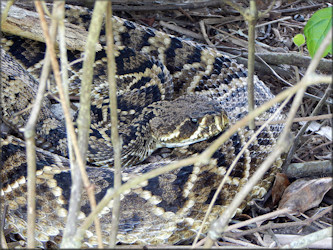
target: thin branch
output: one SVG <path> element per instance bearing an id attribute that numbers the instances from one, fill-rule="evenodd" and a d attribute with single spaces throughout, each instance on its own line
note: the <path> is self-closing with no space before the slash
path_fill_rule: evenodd
<path id="1" fill-rule="evenodd" d="M 305 117 L 297 117 L 293 119 L 293 123 L 297 122 L 308 121 L 314 121 L 318 120 L 331 119 L 333 118 L 333 114 L 329 114 L 314 116 L 313 117 L 311 113 L 311 116 Z M 286 122 L 286 120 L 277 120 L 269 122 L 269 125 L 278 124 L 282 124 Z M 256 126 L 259 126 L 265 123 L 265 121 L 257 121 L 255 122 Z"/>
<path id="2" fill-rule="evenodd" d="M 117 89 L 115 76 L 116 72 L 116 67 L 114 53 L 113 29 L 112 24 L 112 13 L 111 2 L 108 2 L 106 13 L 106 25 L 107 47 L 107 60 L 108 70 L 109 92 L 110 101 L 111 121 L 111 137 L 114 155 L 114 189 L 117 190 L 121 185 L 121 143 L 119 138 L 118 129 L 117 99 Z M 118 226 L 119 222 L 120 208 L 120 195 L 115 196 L 113 201 L 112 218 L 109 245 L 110 248 L 115 248 L 117 241 Z"/>
<path id="3" fill-rule="evenodd" d="M 293 86 L 292 84 L 286 81 L 282 78 L 279 76 L 282 75 L 285 77 L 291 77 L 291 74 L 287 74 L 291 72 L 288 72 L 276 66 L 271 66 L 267 64 L 266 60 L 267 58 L 271 58 L 271 61 L 274 61 L 275 56 L 273 55 L 277 54 L 277 57 L 280 57 L 278 53 L 256 53 L 256 58 L 260 59 L 256 61 L 255 66 L 255 70 L 262 73 L 268 74 L 271 72 L 281 81 L 289 86 Z M 329 60 L 325 59 L 321 59 L 320 64 L 321 66 L 322 64 L 321 70 L 325 70 L 326 71 L 326 66 L 332 67 L 331 66 L 332 62 Z M 236 61 L 240 64 L 247 66 L 248 64 L 246 59 L 242 57 L 238 56 L 239 57 L 235 57 Z M 320 101 L 322 98 L 316 96 L 306 92 L 305 96 L 316 101 Z M 330 105 L 333 104 L 333 103 L 332 99 L 326 99 L 326 104 Z M 235 56 L 233 52 L 233 51 L 230 53 L 224 52 L 225 54 L 230 56 L 233 57 Z M 299 61 L 307 61 L 306 57 L 301 57 L 300 56 Z M 261 59 L 261 55 L 266 55 L 269 57 L 265 57 L 264 61 L 262 57 Z M 311 57 L 310 59 L 306 65 L 307 67 L 311 61 Z M 247 53 L 241 53 L 246 56 L 247 56 Z M 219 45 L 215 47 L 219 48 Z M 289 63 L 285 62 L 283 63 L 287 64 Z M 303 67 L 306 64 L 302 64 Z M 287 54 L 285 53 L 280 53 L 281 54 Z M 278 58 L 276 59 L 279 60 Z"/>
<path id="4" fill-rule="evenodd" d="M 41 2 L 43 9 L 43 10 L 46 16 L 47 16 L 51 18 L 51 14 L 48 9 L 45 1 L 43 1 Z"/>
<path id="5" fill-rule="evenodd" d="M 244 19 L 248 22 L 248 73 L 247 80 L 248 102 L 248 109 L 250 113 L 254 108 L 254 67 L 255 55 L 254 57 L 255 51 L 255 27 L 258 17 L 258 13 L 255 0 L 250 0 L 250 6 L 248 10 L 247 8 L 247 15 L 245 14 L 243 15 Z M 253 129 L 255 128 L 254 121 L 255 120 L 251 120 L 249 124 L 249 129 Z"/>
<path id="6" fill-rule="evenodd" d="M 256 55 L 255 54 L 256 58 L 257 58 L 267 67 L 271 70 L 274 75 L 281 81 L 288 85 L 289 86 L 293 86 L 292 84 L 285 80 L 277 74 L 273 68 L 269 65 L 267 64 L 265 60 L 263 60 L 260 56 Z"/>
<path id="7" fill-rule="evenodd" d="M 36 162 L 35 139 L 35 129 L 34 125 L 27 124 L 26 129 L 24 133 L 26 144 L 27 166 L 28 169 L 27 174 L 27 195 L 28 199 L 27 204 L 28 208 L 27 223 L 27 248 L 35 248 L 35 230 L 36 222 L 35 224 L 36 218 Z"/>
<path id="8" fill-rule="evenodd" d="M 289 53 L 281 53 L 275 52 L 277 53 L 256 53 L 255 55 L 260 57 L 268 63 L 275 65 L 279 65 L 284 64 L 302 67 L 308 67 L 312 59 L 311 57 L 302 55 L 297 53 L 287 52 Z M 322 58 L 320 61 L 317 68 L 319 70 L 328 72 L 332 72 L 332 60 Z M 247 56 L 246 52 L 242 55 Z"/>
<path id="9" fill-rule="evenodd" d="M 91 110 L 91 92 L 93 77 L 93 66 L 95 59 L 96 48 L 96 44 L 98 44 L 100 32 L 102 25 L 103 17 L 107 5 L 107 1 L 96 1 L 95 4 L 94 9 L 89 27 L 89 31 L 85 48 L 85 54 L 82 71 L 81 87 L 80 92 L 80 109 L 77 121 L 78 129 L 78 142 L 80 146 L 80 154 L 82 158 L 80 161 L 86 160 L 87 148 L 88 150 L 89 133 L 91 122 L 90 112 Z M 94 194 L 94 187 L 90 183 L 87 176 L 83 176 L 83 180 L 85 188 L 87 189 L 92 211 L 94 211 L 96 206 L 96 202 Z M 102 236 L 99 219 L 96 216 L 95 221 L 95 225 L 99 248 L 103 248 L 102 240 Z M 81 174 L 84 170 L 81 169 Z M 82 167 L 84 167 L 83 163 Z"/>
<path id="10" fill-rule="evenodd" d="M 8 1 L 7 2 L 7 3 L 4 9 L 1 14 L 2 15 L 1 18 L 1 27 L 4 24 L 7 18 L 10 7 L 12 6 L 15 0 L 10 0 Z"/>
<path id="11" fill-rule="evenodd" d="M 289 209 L 287 208 L 282 208 L 284 209 L 279 209 L 275 211 L 265 214 L 249 219 L 245 221 L 234 224 L 235 225 L 228 226 L 225 232 L 228 232 L 254 223 L 262 222 L 268 219 L 274 218 L 282 215 L 289 212 Z"/>
<path id="12" fill-rule="evenodd" d="M 188 18 L 191 23 L 195 23 L 195 21 L 191 16 L 191 15 L 187 13 L 184 9 L 180 7 L 180 8 L 177 9 Z"/>
<path id="13" fill-rule="evenodd" d="M 69 156 L 71 171 L 72 184 L 67 218 L 66 225 L 64 229 L 63 236 L 64 242 L 66 239 L 71 237 L 71 233 L 75 232 L 75 228 L 77 227 L 78 214 L 80 210 L 81 204 L 82 183 L 82 179 L 79 167 L 75 162 L 75 157 L 72 145 L 72 141 L 69 133 L 67 133 L 68 147 Z M 56 1 L 53 8 L 57 10 L 56 15 L 52 15 L 58 22 L 59 47 L 60 51 L 61 69 L 62 82 L 66 99 L 69 104 L 68 89 L 68 64 L 66 43 L 65 36 L 65 26 L 64 22 L 65 12 L 65 2 Z M 66 130 L 69 130 L 67 122 L 66 124 Z"/>
<path id="14" fill-rule="evenodd" d="M 237 193 L 234 199 L 227 209 L 218 220 L 212 223 L 211 227 L 208 233 L 208 238 L 205 243 L 204 248 L 211 248 L 214 242 L 218 239 L 225 228 L 230 219 L 233 215 L 231 212 L 236 210 L 247 195 L 252 189 L 255 184 L 261 179 L 264 174 L 268 169 L 274 162 L 276 158 L 280 156 L 282 152 L 284 152 L 287 145 L 285 144 L 289 142 L 285 140 L 288 137 L 280 137 L 285 141 L 279 140 L 271 154 L 270 154 L 257 170 L 257 174 L 252 176 L 245 185 L 240 192 Z"/>
<path id="15" fill-rule="evenodd" d="M 208 45 L 211 45 L 209 46 L 214 47 L 214 44 L 210 41 L 205 28 L 205 24 L 204 20 L 201 20 L 199 23 L 202 34 L 204 38 Z"/>
<path id="16" fill-rule="evenodd" d="M 1 240 L 1 247 L 4 249 L 9 249 L 7 244 L 6 239 L 4 235 L 4 232 L 1 228 L 0 232 L 1 236 L 0 234 Z"/>
<path id="17" fill-rule="evenodd" d="M 247 84 L 248 90 L 248 109 L 250 113 L 254 108 L 254 67 L 255 55 L 254 57 L 255 51 L 255 29 L 256 23 L 259 17 L 264 15 L 271 10 L 276 0 L 273 1 L 266 12 L 262 13 L 258 13 L 255 0 L 250 0 L 250 8 L 244 9 L 235 4 L 231 1 L 225 0 L 225 2 L 240 12 L 243 17 L 248 23 L 248 66 L 247 64 L 248 70 Z M 255 127 L 254 120 L 249 121 L 249 128 L 252 129 Z"/>
<path id="18" fill-rule="evenodd" d="M 68 131 L 71 135 L 72 140 L 75 154 L 76 155 L 76 159 L 80 167 L 81 172 L 83 179 L 84 185 L 87 190 L 88 195 L 92 211 L 94 210 L 94 204 L 96 204 L 95 197 L 91 188 L 88 188 L 91 186 L 85 169 L 85 161 L 81 155 L 76 136 L 72 120 L 70 115 L 69 108 L 69 104 L 65 96 L 61 81 L 59 66 L 51 39 L 48 32 L 48 28 L 40 1 L 35 1 L 36 10 L 39 14 L 39 16 L 45 39 L 47 46 L 47 50 L 49 51 L 51 59 L 51 64 L 53 69 L 55 80 L 57 85 L 66 123 L 68 124 L 69 131 Z M 78 242 L 71 242 L 73 245 L 80 246 Z M 97 3 L 103 3 L 102 1 Z"/>
<path id="19" fill-rule="evenodd" d="M 255 27 L 257 28 L 265 26 L 271 24 L 277 23 L 283 21 L 285 21 L 293 18 L 290 16 L 286 16 L 288 17 L 283 17 L 278 19 L 274 19 L 274 20 L 259 24 L 258 23 Z M 240 29 L 243 31 L 246 29 Z"/>
<path id="20" fill-rule="evenodd" d="M 254 244 L 241 240 L 239 240 L 232 238 L 224 236 L 222 239 L 225 241 L 227 241 L 231 243 L 233 243 L 237 246 L 242 246 L 246 248 L 246 249 L 250 248 L 261 249 L 267 249 L 256 244 Z"/>
<path id="21" fill-rule="evenodd" d="M 27 181 L 28 199 L 28 211 L 27 226 L 28 224 L 27 233 L 27 248 L 35 248 L 35 243 L 36 211 L 36 161 L 35 140 L 36 132 L 35 130 L 38 119 L 39 113 L 42 107 L 47 80 L 51 65 L 50 60 L 50 53 L 46 52 L 45 58 L 45 62 L 43 66 L 41 75 L 39 83 L 38 91 L 30 114 L 29 119 L 24 129 L 24 135 L 26 143 L 27 167 L 28 171 L 27 175 L 28 183 Z M 51 34 L 50 41 L 51 45 L 55 39 L 56 33 L 56 22 L 52 21 L 50 31 L 51 29 Z"/>
<path id="22" fill-rule="evenodd" d="M 245 117 L 236 123 L 228 130 L 213 142 L 202 154 L 204 158 L 209 159 L 214 153 L 224 142 L 228 138 L 240 128 L 248 124 L 249 120 L 253 119 L 259 115 L 264 112 L 269 108 L 288 97 L 288 96 L 293 95 L 300 89 L 302 85 L 309 86 L 314 84 L 325 83 L 332 83 L 332 76 L 328 76 L 313 74 L 310 79 L 302 79 L 301 82 L 290 88 L 285 90 L 259 107 L 257 107 L 254 111 L 250 113 Z"/>
<path id="23" fill-rule="evenodd" d="M 311 78 L 308 80 L 311 80 L 312 72 L 314 72 L 321 59 L 323 54 L 326 49 L 326 48 L 332 41 L 332 32 L 333 28 L 331 27 L 330 31 L 329 31 L 313 58 L 308 68 L 304 77 L 305 79 L 306 77 Z M 314 110 L 313 110 L 311 115 L 316 115 L 319 110 L 329 95 L 331 91 L 331 86 L 328 86 L 328 87 L 325 92 L 325 98 L 324 98 L 319 102 Z M 288 154 L 287 158 L 283 167 L 284 170 L 288 164 L 286 163 L 290 163 L 292 157 L 295 151 L 296 147 L 294 145 L 290 150 Z M 296 143 L 297 144 L 300 137 L 305 131 L 308 126 L 309 126 L 309 122 L 307 122 L 301 129 L 298 133 L 296 137 L 297 138 Z"/>
<path id="24" fill-rule="evenodd" d="M 305 248 L 309 245 L 315 242 L 332 236 L 332 227 L 328 227 L 319 231 L 309 234 L 298 239 L 282 247 L 283 248 Z"/>
<path id="25" fill-rule="evenodd" d="M 258 182 L 270 167 L 279 156 L 288 149 L 291 142 L 288 138 L 290 139 L 289 133 L 289 129 L 292 123 L 290 121 L 296 113 L 297 109 L 301 102 L 303 94 L 305 90 L 304 83 L 302 83 L 298 91 L 295 98 L 289 114 L 290 115 L 285 127 L 280 137 L 271 153 L 269 155 L 256 171 L 256 172 L 248 181 L 241 190 L 237 193 L 235 197 L 224 213 L 212 224 L 210 229 L 208 233 L 208 238 L 204 246 L 206 248 L 210 248 L 212 245 L 224 231 L 227 224 L 231 218 L 238 207 L 252 189 L 254 185 Z"/>
<path id="26" fill-rule="evenodd" d="M 247 58 L 244 58 L 240 56 L 240 53 L 236 53 L 238 52 L 233 50 L 235 49 L 231 49 L 230 53 L 229 53 L 225 51 L 223 53 L 233 58 L 237 61 L 237 63 L 244 65 L 246 68 L 247 66 Z M 255 66 L 255 70 L 260 73 L 263 74 L 271 74 L 271 69 L 270 69 L 264 64 L 258 61 L 256 61 Z M 281 68 L 282 67 L 274 66 L 269 66 L 272 68 L 280 75 L 285 76 L 283 77 L 288 78 L 292 76 L 291 72 Z M 226 50 L 220 46 L 216 46 L 216 48 L 221 49 L 222 49 Z"/>

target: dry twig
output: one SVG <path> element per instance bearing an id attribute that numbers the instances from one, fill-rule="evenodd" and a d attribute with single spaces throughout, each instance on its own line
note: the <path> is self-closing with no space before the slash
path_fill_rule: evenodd
<path id="1" fill-rule="evenodd" d="M 288 52 L 289 53 L 280 53 L 274 52 L 276 53 L 256 53 L 255 55 L 260 57 L 268 63 L 275 65 L 279 65 L 284 64 L 302 67 L 308 67 L 311 61 L 311 57 L 302 55 L 301 54 Z M 320 70 L 328 72 L 332 72 L 332 60 L 326 59 L 322 58 L 324 59 L 321 59 L 318 65 L 317 69 Z M 244 56 L 247 56 L 247 53 L 243 53 Z"/>
<path id="2" fill-rule="evenodd" d="M 183 34 L 189 37 L 192 37 L 199 40 L 204 40 L 204 37 L 200 34 L 196 33 L 184 28 L 178 26 L 173 24 L 162 21 L 159 21 L 160 25 L 165 27 L 169 29 L 177 32 L 181 34 Z"/>
<path id="3" fill-rule="evenodd" d="M 326 238 L 332 236 L 332 227 L 328 227 L 319 231 L 309 234 L 296 240 L 291 243 L 284 246 L 281 248 L 305 248 L 312 243 Z"/>
<path id="4" fill-rule="evenodd" d="M 13 5 L 14 1 L 15 0 L 11 0 L 7 1 L 7 3 L 4 9 L 1 14 L 2 14 L 1 19 L 1 29 L 2 27 L 2 26 L 5 22 L 7 18 L 10 7 Z"/>
<path id="5" fill-rule="evenodd" d="M 248 24 L 248 75 L 247 79 L 248 97 L 248 109 L 250 113 L 254 108 L 254 67 L 255 55 L 254 57 L 255 51 L 254 41 L 255 39 L 255 27 L 258 17 L 258 13 L 255 0 L 250 0 L 250 6 L 248 10 L 247 11 L 247 15 L 245 14 L 243 15 L 246 20 L 247 20 Z M 249 124 L 249 129 L 253 129 L 255 128 L 254 121 L 253 119 Z"/>
<path id="6" fill-rule="evenodd" d="M 82 177 L 83 177 L 83 182 L 88 194 L 92 211 L 94 210 L 94 205 L 96 204 L 95 197 L 91 188 L 87 174 L 85 170 L 85 161 L 80 150 L 74 129 L 73 122 L 72 122 L 69 110 L 69 104 L 66 99 L 62 85 L 61 80 L 59 65 L 57 61 L 55 51 L 48 31 L 47 22 L 46 22 L 41 4 L 39 1 L 35 1 L 36 10 L 38 12 L 47 46 L 47 50 L 49 51 L 51 59 L 51 63 L 53 70 L 55 78 L 56 83 L 58 88 L 61 102 L 64 113 L 65 119 L 73 144 L 74 150 L 78 164 L 80 168 Z M 92 47 L 86 46 L 92 50 L 96 47 L 95 46 L 96 42 L 94 42 Z M 71 241 L 70 244 L 77 245 L 80 243 Z M 89 35 L 87 43 L 89 45 Z M 90 112 L 88 112 L 88 117 L 89 116 Z M 94 19 L 94 14 L 92 19 Z M 96 222 L 98 219 L 96 217 Z M 84 86 L 84 83 L 81 84 Z M 95 230 L 98 232 L 98 229 Z M 90 101 L 89 106 L 90 108 Z M 89 96 L 90 99 L 90 93 Z"/>
<path id="7" fill-rule="evenodd" d="M 333 118 L 333 114 L 327 114 L 323 115 L 316 116 L 302 117 L 298 117 L 293 119 L 293 122 L 309 121 L 313 121 L 327 119 L 331 119 Z M 277 124 L 285 123 L 287 121 L 285 120 L 277 120 L 269 122 L 270 125 Z M 265 121 L 257 121 L 255 122 L 256 126 L 261 125 L 265 123 Z"/>
<path id="8" fill-rule="evenodd" d="M 207 7 L 218 6 L 220 5 L 220 0 L 209 0 L 211 1 L 197 2 L 193 2 L 181 3 L 163 4 L 146 4 L 142 6 L 131 6 L 127 5 L 127 6 L 122 4 L 120 5 L 115 5 L 112 7 L 114 11 L 161 11 L 172 10 L 176 10 L 180 8 L 185 9 L 191 9 Z"/>
<path id="9" fill-rule="evenodd" d="M 28 217 L 27 222 L 28 226 L 27 231 L 27 245 L 30 249 L 35 247 L 35 242 L 36 210 L 36 162 L 35 139 L 35 130 L 38 119 L 38 116 L 42 106 L 46 85 L 47 80 L 51 65 L 50 60 L 50 54 L 48 51 L 45 56 L 45 62 L 43 66 L 39 85 L 37 95 L 32 108 L 29 119 L 24 129 L 24 135 L 26 143 L 27 166 L 28 170 L 27 177 L 28 181 L 27 185 L 28 193 Z M 52 44 L 55 39 L 56 31 L 56 22 L 52 22 L 51 27 L 51 31 L 50 44 Z"/>
<path id="10" fill-rule="evenodd" d="M 118 132 L 118 125 L 117 102 L 117 89 L 115 76 L 116 72 L 116 67 L 114 53 L 114 45 L 112 28 L 112 13 L 111 2 L 109 2 L 107 6 L 106 15 L 106 24 L 107 46 L 107 60 L 108 70 L 109 92 L 110 101 L 111 121 L 111 137 L 114 155 L 114 186 L 113 188 L 117 190 L 121 185 L 121 144 Z M 117 236 L 119 220 L 120 208 L 120 195 L 114 197 L 113 204 L 111 229 L 109 243 L 109 248 L 115 248 L 117 241 Z"/>
<path id="11" fill-rule="evenodd" d="M 71 233 L 74 232 L 77 225 L 77 215 L 80 210 L 81 201 L 82 185 L 82 179 L 79 168 L 77 164 L 75 164 L 75 156 L 72 145 L 72 140 L 69 132 L 67 134 L 68 148 L 69 156 L 71 171 L 72 182 L 67 219 L 65 229 L 64 227 L 63 239 L 67 239 L 71 237 Z M 56 15 L 52 15 L 58 22 L 58 26 L 59 46 L 60 52 L 61 70 L 62 82 L 67 102 L 69 103 L 68 90 L 68 66 L 67 53 L 65 33 L 65 26 L 64 21 L 65 11 L 64 7 L 65 7 L 64 2 L 55 2 L 53 8 L 57 10 Z M 67 131 L 69 131 L 68 125 L 66 122 Z"/>

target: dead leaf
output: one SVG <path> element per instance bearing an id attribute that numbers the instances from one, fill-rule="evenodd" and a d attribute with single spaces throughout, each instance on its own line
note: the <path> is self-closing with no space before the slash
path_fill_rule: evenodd
<path id="1" fill-rule="evenodd" d="M 282 173 L 278 173 L 275 178 L 275 180 L 272 189 L 272 206 L 275 206 L 281 198 L 285 190 L 289 185 L 290 183 L 286 174 Z"/>
<path id="2" fill-rule="evenodd" d="M 328 126 L 322 126 L 320 123 L 316 122 L 311 122 L 307 129 L 307 130 L 312 131 L 327 138 L 328 140 L 332 141 L 332 127 Z M 307 122 L 304 121 L 301 121 L 300 124 L 303 125 Z"/>
<path id="3" fill-rule="evenodd" d="M 284 193 L 279 204 L 279 209 L 288 208 L 292 214 L 296 215 L 319 205 L 322 200 L 325 193 L 332 188 L 332 177 L 323 177 L 325 178 L 313 179 L 312 180 L 306 179 L 300 179 L 294 182 L 286 188 Z"/>
<path id="4" fill-rule="evenodd" d="M 142 21 L 148 25 L 149 27 L 153 27 L 152 26 L 155 21 L 155 18 L 145 18 L 140 20 Z"/>

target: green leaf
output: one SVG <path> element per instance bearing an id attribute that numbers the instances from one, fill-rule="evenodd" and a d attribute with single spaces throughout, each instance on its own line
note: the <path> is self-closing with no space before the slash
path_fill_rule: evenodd
<path id="1" fill-rule="evenodd" d="M 298 46 L 299 47 L 303 45 L 304 43 L 305 45 L 305 38 L 303 34 L 298 34 L 294 36 L 293 40 L 294 44 Z"/>
<path id="2" fill-rule="evenodd" d="M 304 29 L 304 33 L 306 37 L 307 43 L 307 47 L 311 57 L 313 57 L 320 45 L 322 41 L 332 26 L 332 15 L 333 7 L 329 7 L 316 11 L 308 21 Z M 330 45 L 325 51 L 322 57 L 326 56 L 328 53 L 332 54 L 332 45 Z"/>

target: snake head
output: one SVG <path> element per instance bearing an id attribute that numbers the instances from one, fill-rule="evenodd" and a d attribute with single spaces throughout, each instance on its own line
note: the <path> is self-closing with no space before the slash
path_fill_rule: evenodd
<path id="1" fill-rule="evenodd" d="M 178 98 L 173 101 L 162 101 L 156 104 L 155 109 L 155 116 L 149 123 L 153 139 L 156 143 L 156 147 L 167 147 L 171 148 L 184 146 L 205 140 L 206 140 L 222 132 L 228 126 L 228 118 L 226 113 L 222 108 L 219 102 L 205 96 L 193 95 L 187 95 Z"/>

